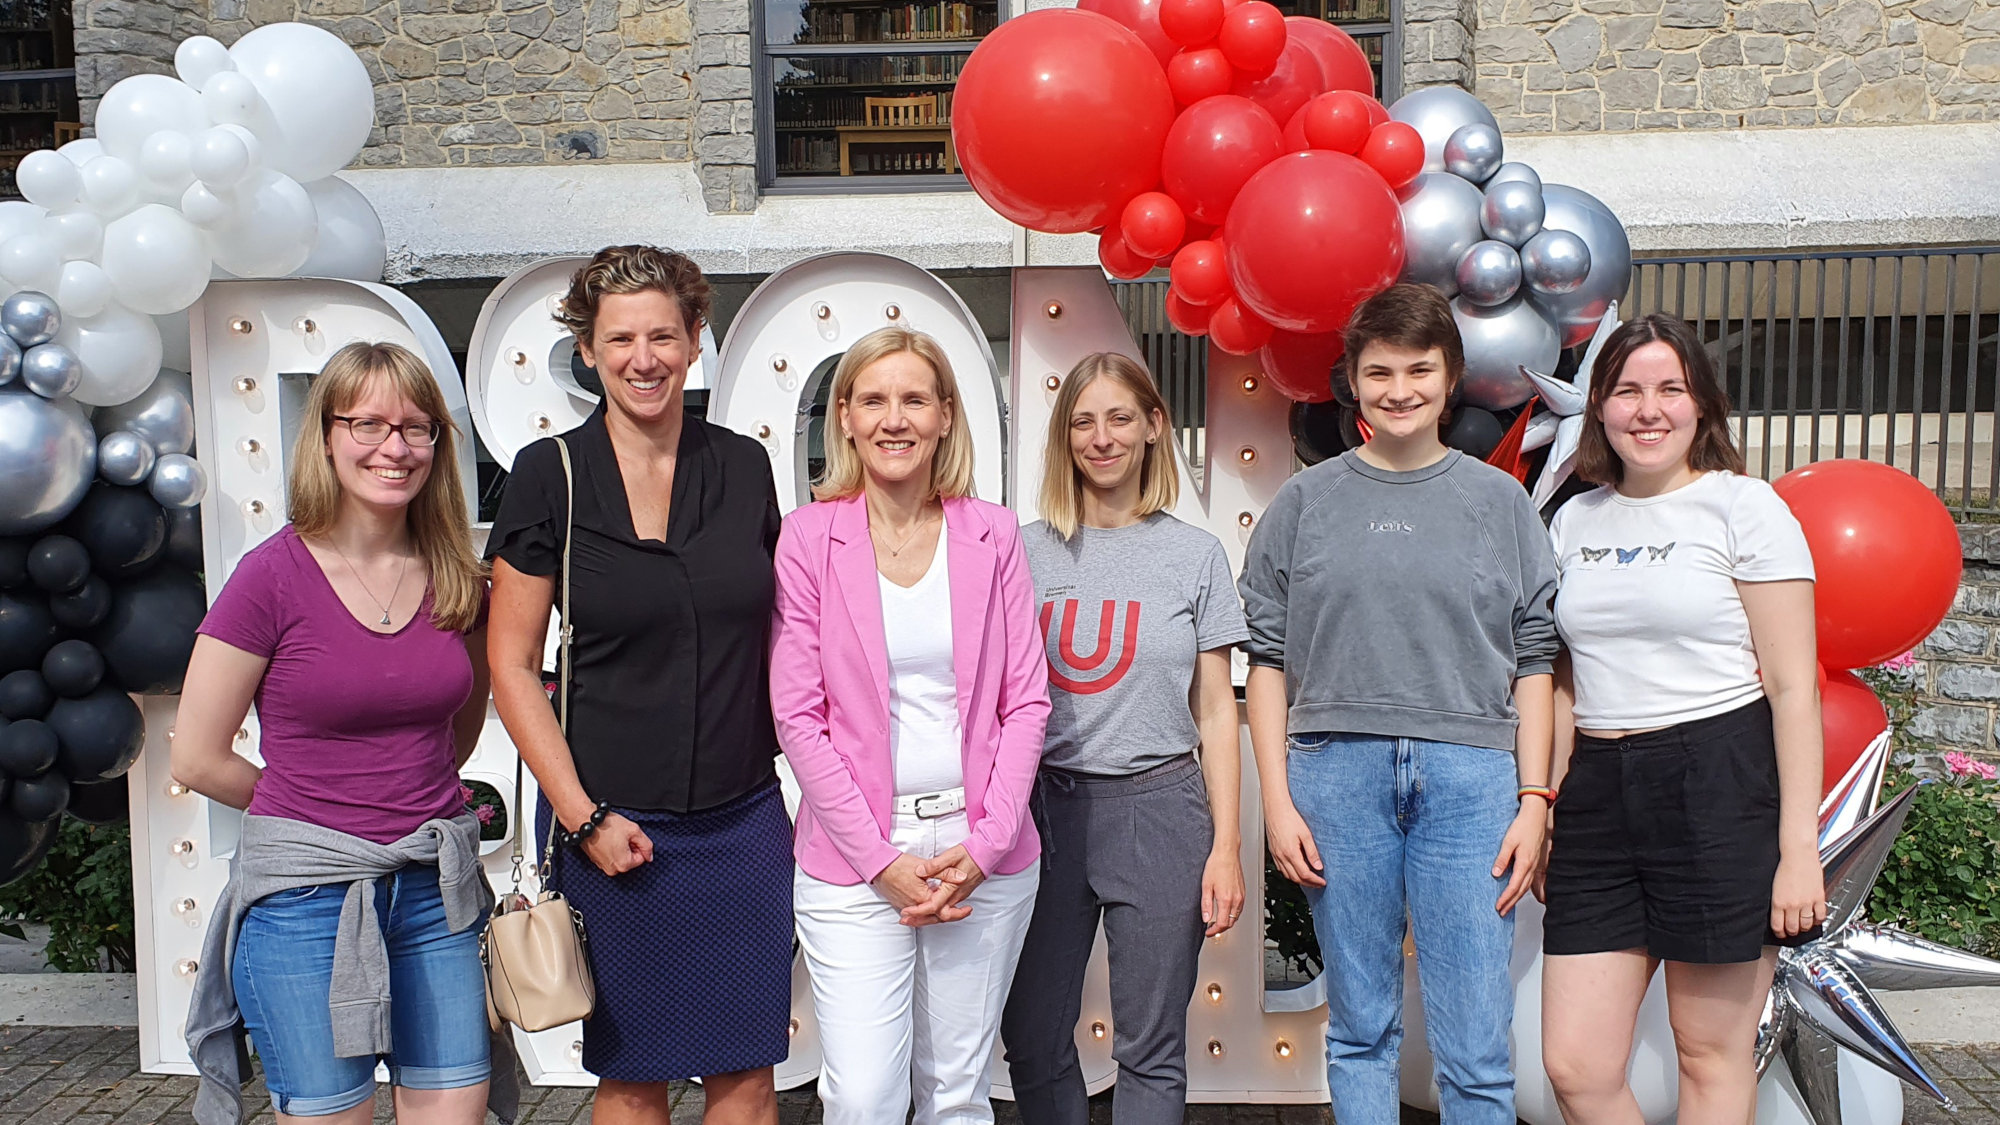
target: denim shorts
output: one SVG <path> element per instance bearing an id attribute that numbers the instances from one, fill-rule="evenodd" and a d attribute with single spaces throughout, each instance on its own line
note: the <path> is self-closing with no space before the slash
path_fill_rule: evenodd
<path id="1" fill-rule="evenodd" d="M 376 1056 L 335 1057 L 329 1004 L 335 936 L 348 884 L 328 884 L 278 892 L 250 906 L 238 934 L 232 969 L 233 988 L 276 1111 L 295 1116 L 331 1116 L 374 1097 Z M 389 954 L 392 1052 L 384 1058 L 392 1084 L 412 1089 L 454 1089 L 485 1082 L 490 1076 L 489 1039 L 477 924 L 455 934 L 448 931 L 436 866 L 413 864 L 377 882 L 375 906 Z"/>

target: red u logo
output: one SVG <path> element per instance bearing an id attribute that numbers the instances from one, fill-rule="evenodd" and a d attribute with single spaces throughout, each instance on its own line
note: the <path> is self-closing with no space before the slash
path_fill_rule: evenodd
<path id="1" fill-rule="evenodd" d="M 1093 672 L 1113 656 L 1113 630 L 1119 602 L 1109 600 L 1101 603 L 1096 645 L 1088 656 L 1077 653 L 1074 636 L 1080 608 L 1077 598 L 1063 601 L 1063 620 L 1058 641 L 1057 657 L 1050 657 L 1049 679 L 1057 686 L 1074 694 L 1095 694 L 1107 690 L 1120 681 L 1131 666 L 1136 653 L 1140 615 L 1140 602 L 1125 601 L 1125 626 L 1121 643 L 1116 650 L 1117 656 L 1109 671 L 1093 680 L 1076 679 L 1064 673 L 1064 665 L 1078 674 Z M 1040 620 L 1043 635 L 1048 637 L 1055 602 L 1043 603 Z"/>

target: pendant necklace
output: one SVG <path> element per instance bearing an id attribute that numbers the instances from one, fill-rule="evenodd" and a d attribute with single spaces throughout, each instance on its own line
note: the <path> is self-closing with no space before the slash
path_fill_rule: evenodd
<path id="1" fill-rule="evenodd" d="M 347 566 L 351 574 L 367 595 L 383 612 L 378 624 L 385 626 L 391 625 L 391 614 L 390 609 L 399 593 L 407 571 L 408 556 L 403 558 L 399 567 L 398 578 L 389 600 L 386 604 L 376 597 L 360 577 L 357 569 L 352 562 L 330 537 L 328 543 Z"/>
<path id="2" fill-rule="evenodd" d="M 898 557 L 902 549 L 906 548 L 914 538 L 930 521 L 931 516 L 927 515 L 919 520 L 913 528 L 901 541 L 898 545 L 890 548 L 891 557 Z M 870 527 L 872 537 L 874 531 L 872 523 Z"/>

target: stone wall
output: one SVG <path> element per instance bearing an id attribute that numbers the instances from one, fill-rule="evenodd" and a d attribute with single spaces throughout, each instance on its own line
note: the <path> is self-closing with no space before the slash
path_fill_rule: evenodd
<path id="1" fill-rule="evenodd" d="M 1996 636 L 2000 636 L 2000 524 L 1970 524 L 1960 527 L 1966 557 L 1960 591 L 1949 617 L 1917 649 L 1916 681 L 1917 707 L 1905 732 L 1918 741 L 1936 744 L 1940 750 L 1963 750 L 2000 763 L 2000 730 L 1996 730 L 1996 707 L 2000 707 L 2000 647 L 1996 647 Z"/>
<path id="2" fill-rule="evenodd" d="M 1503 132 L 1580 132 L 2000 120 L 2000 0 L 1478 0 L 1474 91 L 1494 109 Z"/>
<path id="3" fill-rule="evenodd" d="M 1450 84 L 1468 88 L 1473 87 L 1475 28 L 1479 17 L 1477 0 L 1406 0 L 1403 9 L 1403 57 L 1402 88 L 1405 92 L 1427 86 Z"/>
<path id="4" fill-rule="evenodd" d="M 751 210 L 755 205 L 748 0 L 545 0 L 76 0 L 79 93 L 89 122 L 102 91 L 130 73 L 170 71 L 174 43 L 204 32 L 230 44 L 256 26 L 293 19 L 327 28 L 355 48 L 376 84 L 376 127 L 357 163 L 363 167 L 550 164 L 584 161 L 703 161 L 702 181 L 710 210 Z"/>

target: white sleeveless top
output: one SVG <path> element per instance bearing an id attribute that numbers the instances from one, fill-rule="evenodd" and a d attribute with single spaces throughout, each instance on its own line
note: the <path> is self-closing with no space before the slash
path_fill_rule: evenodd
<path id="1" fill-rule="evenodd" d="M 956 788 L 963 784 L 962 739 L 952 647 L 952 619 L 945 529 L 941 527 L 930 567 L 916 584 L 906 589 L 879 575 L 888 662 L 890 697 L 890 733 L 897 796 L 919 795 Z"/>

